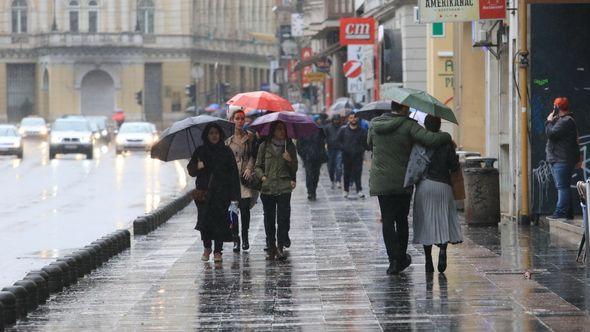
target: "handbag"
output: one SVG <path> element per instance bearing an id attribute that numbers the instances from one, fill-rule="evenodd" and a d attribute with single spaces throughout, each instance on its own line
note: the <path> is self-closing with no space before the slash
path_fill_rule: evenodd
<path id="1" fill-rule="evenodd" d="M 192 192 L 192 196 L 194 201 L 198 203 L 203 203 L 206 201 L 207 191 L 208 190 L 198 189 L 194 189 Z"/>
<path id="2" fill-rule="evenodd" d="M 259 191 L 261 190 L 262 184 L 262 177 L 259 177 L 257 173 L 253 171 L 249 180 L 246 180 L 243 175 L 240 178 L 241 183 L 246 187 L 252 190 Z M 264 171 L 265 169 L 265 161 L 266 145 L 265 143 L 263 151 L 259 151 L 259 154 L 262 153 L 262 162 L 261 167 Z"/>
<path id="3" fill-rule="evenodd" d="M 453 194 L 455 200 L 464 200 L 466 196 L 465 191 L 464 183 L 463 174 L 461 167 L 460 167 L 455 171 L 451 172 L 451 183 Z"/>

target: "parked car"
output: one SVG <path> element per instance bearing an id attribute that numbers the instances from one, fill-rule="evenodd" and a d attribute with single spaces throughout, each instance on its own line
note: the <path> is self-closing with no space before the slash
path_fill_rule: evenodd
<path id="1" fill-rule="evenodd" d="M 108 117 L 104 116 L 87 116 L 86 119 L 88 120 L 98 128 L 98 135 L 95 136 L 95 138 L 103 140 L 105 142 L 110 142 L 112 135 L 113 126 L 109 125 Z"/>
<path id="2" fill-rule="evenodd" d="M 0 125 L 0 155 L 16 155 L 18 159 L 23 159 L 23 148 L 21 136 L 17 130 L 16 126 L 12 125 Z"/>
<path id="3" fill-rule="evenodd" d="M 156 128 L 154 124 L 147 122 L 125 122 L 120 127 L 116 137 L 116 153 L 119 154 L 127 150 L 142 150 L 149 151 L 158 138 Z"/>
<path id="4" fill-rule="evenodd" d="M 55 120 L 52 130 L 50 137 L 49 158 L 54 159 L 57 154 L 74 154 L 78 153 L 85 154 L 88 160 L 93 158 L 94 139 L 90 123 L 85 119 L 73 118 L 63 118 Z"/>
<path id="5" fill-rule="evenodd" d="M 42 117 L 34 116 L 30 116 L 22 119 L 19 128 L 19 132 L 22 137 L 34 137 L 32 136 L 41 137 L 47 137 L 48 133 L 49 133 L 49 129 L 46 122 Z"/>

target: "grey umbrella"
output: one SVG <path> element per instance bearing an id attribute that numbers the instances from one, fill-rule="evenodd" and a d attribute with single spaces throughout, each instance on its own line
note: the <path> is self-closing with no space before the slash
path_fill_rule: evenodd
<path id="1" fill-rule="evenodd" d="M 358 117 L 369 121 L 373 118 L 379 116 L 384 113 L 391 111 L 391 100 L 380 100 L 369 103 L 364 106 L 358 111 L 355 113 Z"/>
<path id="2" fill-rule="evenodd" d="M 194 117 L 190 117 L 174 123 L 162 133 L 160 140 L 151 148 L 151 158 L 158 159 L 164 161 L 171 161 L 181 159 L 190 159 L 196 148 L 203 144 L 201 137 L 203 131 L 208 124 L 215 123 L 221 127 L 227 137 L 231 136 L 234 131 L 234 124 L 228 121 L 215 117 L 207 115 L 201 115 Z"/>

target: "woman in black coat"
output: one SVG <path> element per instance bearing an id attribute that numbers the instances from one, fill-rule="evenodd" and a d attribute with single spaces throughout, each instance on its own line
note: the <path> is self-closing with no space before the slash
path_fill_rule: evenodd
<path id="1" fill-rule="evenodd" d="M 223 131 L 219 125 L 212 123 L 205 127 L 202 136 L 204 144 L 195 150 L 187 167 L 190 176 L 196 177 L 196 188 L 194 196 L 198 211 L 198 219 L 195 229 L 200 231 L 204 246 L 203 261 L 208 261 L 212 250 L 214 253 L 214 262 L 222 262 L 222 254 L 223 242 L 234 242 L 228 219 L 228 208 L 232 205 L 237 211 L 237 205 L 240 198 L 240 186 L 238 169 L 231 149 L 224 144 L 225 137 Z M 211 248 L 214 241 L 214 250 Z"/>

